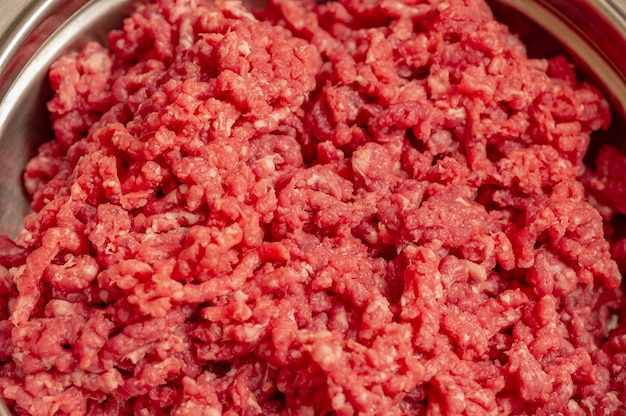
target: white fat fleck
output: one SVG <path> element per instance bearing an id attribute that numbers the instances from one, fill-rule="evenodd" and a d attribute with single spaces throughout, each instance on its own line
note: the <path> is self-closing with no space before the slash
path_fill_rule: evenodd
<path id="1" fill-rule="evenodd" d="M 182 301 L 184 297 L 184 291 L 182 290 L 177 290 L 172 293 L 172 299 L 176 301 Z"/>
<path id="2" fill-rule="evenodd" d="M 268 172 L 274 172 L 275 170 L 275 164 L 273 158 L 275 157 L 271 155 L 268 155 L 261 159 L 260 161 L 264 169 Z"/>
<path id="3" fill-rule="evenodd" d="M 619 316 L 616 314 L 612 314 L 609 319 L 607 323 L 607 328 L 610 332 L 611 331 L 617 328 L 619 323 Z"/>
<path id="4" fill-rule="evenodd" d="M 469 275 L 476 280 L 481 281 L 485 281 L 487 278 L 487 273 L 486 269 L 482 266 L 471 261 L 467 260 L 466 259 L 466 263 L 468 268 Z"/>
<path id="5" fill-rule="evenodd" d="M 265 326 L 261 324 L 256 324 L 258 325 L 246 326 L 243 330 L 243 334 L 244 336 L 242 340 L 244 342 L 253 342 L 258 340 L 261 334 L 265 327 Z"/>
<path id="6" fill-rule="evenodd" d="M 601 204 L 596 198 L 591 195 L 587 197 L 590 204 L 594 206 L 603 217 L 608 218 L 614 214 L 613 209 L 606 205 Z M 602 184 L 599 186 L 596 185 L 596 182 L 593 182 L 594 189 L 600 190 L 604 190 L 606 184 Z M 598 182 L 599 185 L 599 181 Z"/>
<path id="7" fill-rule="evenodd" d="M 245 293 L 240 290 L 236 290 L 238 291 L 233 292 L 233 297 L 237 302 L 244 303 L 249 299 L 249 296 Z"/>
<path id="8" fill-rule="evenodd" d="M 353 156 L 351 162 L 353 170 L 359 173 L 363 178 L 367 178 L 366 174 L 369 168 L 371 160 L 371 152 L 365 151 L 357 151 Z"/>
<path id="9" fill-rule="evenodd" d="M 340 394 L 335 395 L 332 400 L 332 405 L 333 409 L 338 410 L 342 408 L 345 404 L 346 396 L 342 393 L 338 393 Z"/>
<path id="10" fill-rule="evenodd" d="M 145 355 L 145 347 L 134 351 L 126 355 L 125 358 L 128 358 L 133 364 L 137 364 Z"/>
<path id="11" fill-rule="evenodd" d="M 371 244 L 376 244 L 378 241 L 378 233 L 374 231 L 370 231 L 366 237 L 368 243 L 369 242 Z"/>
<path id="12" fill-rule="evenodd" d="M 337 355 L 334 350 L 330 346 L 326 345 L 322 345 L 314 351 L 314 359 L 324 370 L 328 371 L 337 360 L 338 359 Z"/>
<path id="13" fill-rule="evenodd" d="M 557 162 L 557 166 L 560 168 L 565 169 L 567 169 L 569 164 L 564 159 L 560 158 L 559 158 Z"/>
<path id="14" fill-rule="evenodd" d="M 170 220 L 176 220 L 180 215 L 180 217 L 184 216 L 182 214 L 184 213 L 180 213 L 168 212 L 164 214 L 165 219 Z"/>
<path id="15" fill-rule="evenodd" d="M 316 185 L 320 182 L 321 178 L 319 175 L 315 174 L 314 174 L 307 178 L 306 184 L 309 186 L 313 186 Z"/>
<path id="16" fill-rule="evenodd" d="M 52 368 L 55 362 L 55 358 L 57 357 L 43 357 L 41 358 L 41 362 L 47 369 Z"/>
<path id="17" fill-rule="evenodd" d="M 187 212 L 182 212 L 176 214 L 172 213 L 172 219 L 178 219 L 178 218 L 186 220 L 188 224 L 192 225 L 198 223 L 202 218 L 202 216 L 198 214 Z"/>
<path id="18" fill-rule="evenodd" d="M 17 284 L 17 281 L 19 277 L 21 277 L 24 272 L 26 265 L 16 267 L 12 267 L 9 269 L 9 273 L 14 283 Z"/>
<path id="19" fill-rule="evenodd" d="M 274 383 L 270 381 L 267 381 L 265 382 L 264 382 L 260 389 L 261 392 L 266 393 L 270 392 L 274 390 Z M 264 378 L 267 380 L 268 376 L 268 372 L 266 370 Z"/>
<path id="20" fill-rule="evenodd" d="M 292 111 L 288 108 L 284 107 L 280 107 L 268 115 L 275 121 L 279 121 L 285 118 Z"/>
<path id="21" fill-rule="evenodd" d="M 117 251 L 117 247 L 112 243 L 108 243 L 105 245 L 104 252 L 104 253 L 109 254 L 107 255 L 113 254 Z"/>
<path id="22" fill-rule="evenodd" d="M 20 233 L 18 239 L 19 240 L 23 242 L 23 244 L 30 245 L 35 241 L 35 239 L 33 233 L 29 231 L 23 229 Z"/>
<path id="23" fill-rule="evenodd" d="M 255 21 L 257 20 L 254 15 L 242 7 L 241 7 L 239 2 L 224 2 L 224 7 L 230 11 L 235 17 L 240 18 L 244 18 L 248 20 Z"/>
<path id="24" fill-rule="evenodd" d="M 20 351 L 15 351 L 12 356 L 13 360 L 18 363 L 22 363 L 25 355 L 25 353 Z"/>
<path id="25" fill-rule="evenodd" d="M 39 182 L 33 179 L 29 178 L 25 178 L 23 182 L 25 188 L 28 193 L 28 194 L 32 194 L 36 191 L 37 187 L 37 185 Z"/>
<path id="26" fill-rule="evenodd" d="M 381 297 L 377 297 L 374 301 L 370 302 L 366 308 L 366 312 L 371 313 L 373 313 L 377 311 L 386 311 L 389 306 L 389 304 L 385 298 Z M 380 313 L 382 312 L 378 312 L 377 315 Z"/>
<path id="27" fill-rule="evenodd" d="M 434 293 L 435 299 L 440 300 L 444 298 L 444 289 L 443 285 L 441 281 L 441 274 L 438 270 L 435 275 L 436 280 L 435 281 L 436 283 Z"/>
<path id="28" fill-rule="evenodd" d="M 517 314 L 518 314 L 516 309 L 511 309 L 507 310 L 502 314 L 506 321 L 511 323 L 517 320 L 518 318 Z"/>
<path id="29" fill-rule="evenodd" d="M 349 328 L 349 322 L 347 316 L 346 311 L 342 309 L 337 314 L 335 318 L 337 323 L 341 325 L 342 328 Z"/>
<path id="30" fill-rule="evenodd" d="M 98 271 L 98 267 L 94 265 L 88 265 L 83 268 L 83 270 L 85 275 L 92 276 L 96 275 Z"/>
<path id="31" fill-rule="evenodd" d="M 309 264 L 306 264 L 302 265 L 303 269 L 307 272 L 309 276 L 312 276 L 314 274 L 314 270 L 312 266 Z"/>
<path id="32" fill-rule="evenodd" d="M 258 120 L 254 122 L 254 127 L 257 129 L 262 129 L 268 124 L 263 120 Z"/>
<path id="33" fill-rule="evenodd" d="M 104 225 L 102 223 L 98 223 L 100 224 L 97 224 L 94 230 L 94 233 L 99 234 L 101 234 L 104 230 Z"/>
<path id="34" fill-rule="evenodd" d="M 512 300 L 512 295 L 509 293 L 505 293 L 500 296 L 500 298 L 501 302 L 507 306 L 511 304 Z"/>
<path id="35" fill-rule="evenodd" d="M 75 370 L 70 376 L 72 383 L 73 384 L 78 387 L 82 387 L 83 383 L 83 379 L 87 377 L 85 377 L 85 372 L 82 370 Z"/>
<path id="36" fill-rule="evenodd" d="M 367 64 L 371 64 L 375 62 L 376 62 L 376 57 L 372 48 L 370 48 L 367 53 L 365 63 Z"/>
<path id="37" fill-rule="evenodd" d="M 55 316 L 70 316 L 73 314 L 72 305 L 71 303 L 63 300 L 57 300 L 52 303 L 52 302 L 48 305 L 51 305 L 53 309 L 53 312 Z"/>
<path id="38" fill-rule="evenodd" d="M 168 351 L 166 350 L 171 350 L 179 352 L 183 352 L 185 350 L 184 341 L 180 336 L 171 335 L 164 344 L 163 342 L 159 347 L 159 350 Z"/>
<path id="39" fill-rule="evenodd" d="M 240 236 L 242 233 L 241 226 L 236 223 L 223 229 L 223 233 L 219 235 L 216 239 L 216 241 L 220 246 L 224 246 L 227 244 L 227 240 L 223 237 L 225 236 L 229 237 L 229 239 Z"/>
<path id="40" fill-rule="evenodd" d="M 241 44 L 238 47 L 239 52 L 244 56 L 248 56 L 250 54 L 251 50 L 249 45 L 247 41 L 243 40 Z"/>
<path id="41" fill-rule="evenodd" d="M 438 95 L 443 94 L 447 91 L 448 87 L 448 84 L 444 82 L 439 78 L 441 77 L 432 76 L 428 78 L 428 85 L 430 88 L 432 93 Z"/>
<path id="42" fill-rule="evenodd" d="M 100 378 L 104 383 L 110 391 L 112 391 L 118 388 L 121 384 L 117 377 L 116 378 L 117 371 L 113 369 L 111 369 L 105 373 L 100 376 Z"/>
<path id="43" fill-rule="evenodd" d="M 303 407 L 301 407 L 299 411 L 299 415 L 304 416 L 313 416 L 315 415 L 315 411 L 313 407 L 305 406 Z"/>
<path id="44" fill-rule="evenodd" d="M 8 311 L 12 314 L 14 310 L 15 304 L 17 300 L 16 298 L 11 298 L 8 303 Z"/>
<path id="45" fill-rule="evenodd" d="M 403 210 L 407 210 L 411 208 L 413 205 L 412 201 L 410 199 L 398 194 L 400 196 L 402 207 Z"/>
<path id="46" fill-rule="evenodd" d="M 466 118 L 466 113 L 465 109 L 461 107 L 462 108 L 458 108 L 450 109 L 447 112 L 448 116 L 456 120 L 462 120 Z"/>
<path id="47" fill-rule="evenodd" d="M 256 396 L 254 395 L 249 395 L 247 402 L 248 407 L 250 408 L 250 407 L 255 409 L 257 414 L 262 414 L 263 412 L 257 401 L 255 399 Z M 251 411 L 250 411 L 251 413 L 253 412 Z"/>

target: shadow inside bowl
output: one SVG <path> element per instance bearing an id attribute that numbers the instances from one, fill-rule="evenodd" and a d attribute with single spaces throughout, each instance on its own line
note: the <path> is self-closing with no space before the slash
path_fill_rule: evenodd
<path id="1" fill-rule="evenodd" d="M 24 217 L 31 212 L 29 202 L 23 187 L 22 174 L 27 161 L 34 156 L 40 143 L 54 138 L 46 103 L 52 96 L 47 77 L 48 69 L 54 60 L 71 50 L 77 50 L 90 41 L 105 42 L 109 31 L 121 25 L 123 17 L 132 10 L 131 0 L 84 1 L 59 1 L 40 2 L 24 12 L 20 20 L 27 22 L 26 26 L 15 26 L 5 38 L 0 50 L 5 51 L 0 66 L 2 73 L 0 80 L 0 183 L 0 233 L 15 237 L 21 230 Z M 27 33 L 29 23 L 31 32 Z"/>

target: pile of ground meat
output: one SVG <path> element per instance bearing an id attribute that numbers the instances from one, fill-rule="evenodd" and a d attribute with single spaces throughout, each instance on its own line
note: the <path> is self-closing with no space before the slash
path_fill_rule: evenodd
<path id="1" fill-rule="evenodd" d="M 626 236 L 617 225 L 626 215 L 626 156 L 616 147 L 602 146 L 590 167 L 583 163 L 593 131 L 609 127 L 610 107 L 595 88 L 580 82 L 565 58 L 529 59 L 521 41 L 495 19 L 483 0 L 272 0 L 263 9 L 249 10 L 236 1 L 160 0 L 143 5 L 109 36 L 107 47 L 91 42 L 81 52 L 61 57 L 49 71 L 55 97 L 48 103 L 56 134 L 26 167 L 25 182 L 34 209 L 17 240 L 0 238 L 0 391 L 14 415 L 470 415 L 626 415 L 626 321 L 620 269 L 626 270 Z"/>

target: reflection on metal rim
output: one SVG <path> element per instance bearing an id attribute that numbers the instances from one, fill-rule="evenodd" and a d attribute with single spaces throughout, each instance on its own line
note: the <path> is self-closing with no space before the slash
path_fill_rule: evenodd
<path id="1" fill-rule="evenodd" d="M 37 143 L 45 138 L 46 116 L 42 97 L 48 65 L 60 54 L 95 38 L 102 39 L 108 30 L 119 24 L 132 0 L 41 0 L 30 3 L 0 39 L 0 179 L 0 232 L 14 235 L 21 229 L 23 216 L 29 209 L 20 186 L 22 168 Z M 495 0 L 525 15 L 560 41 L 600 84 L 618 113 L 626 118 L 626 2 L 622 0 Z M 8 409 L 0 397 L 0 416 L 10 416 Z M 256 5 L 264 0 L 249 0 Z"/>
<path id="2" fill-rule="evenodd" d="M 626 118 L 626 52 L 626 10 L 614 0 L 496 0 L 525 15 L 549 33 L 563 45 L 586 73 L 591 75 L 608 97 L 616 112 Z"/>
<path id="3" fill-rule="evenodd" d="M 1 396 L 0 399 L 0 416 L 11 416 L 11 413 L 4 402 L 4 401 Z"/>
<path id="4" fill-rule="evenodd" d="M 3 97 L 6 90 L 20 70 L 40 47 L 44 40 L 49 37 L 73 14 L 89 0 L 44 0 L 42 1 L 32 1 L 24 6 L 13 5 L 12 7 L 22 7 L 21 12 L 10 27 L 2 29 L 0 40 L 0 97 Z"/>
<path id="5" fill-rule="evenodd" d="M 23 218 L 32 211 L 23 190 L 21 177 L 24 166 L 42 142 L 53 138 L 49 118 L 45 104 L 50 97 L 51 91 L 46 81 L 48 68 L 57 57 L 70 50 L 77 50 L 90 40 L 106 41 L 106 34 L 115 27 L 120 27 L 123 18 L 137 2 L 132 0 L 46 0 L 26 9 L 22 15 L 25 27 L 14 26 L 6 35 L 0 47 L 6 47 L 0 58 L 0 90 L 0 179 L 0 233 L 15 237 L 21 231 Z"/>
<path id="6" fill-rule="evenodd" d="M 0 397 L 0 416 L 11 416 L 10 412 L 5 403 L 4 404 L 4 400 Z"/>
<path id="7" fill-rule="evenodd" d="M 9 39 L 7 43 L 13 52 L 13 57 L 0 55 L 0 122 L 0 133 L 7 114 L 5 105 L 13 106 L 17 101 L 19 97 L 32 82 L 32 78 L 39 76 L 43 81 L 48 68 L 56 57 L 71 49 L 77 49 L 90 40 L 96 40 L 105 41 L 107 32 L 112 28 L 120 25 L 125 6 L 130 4 L 131 0 L 94 0 L 86 2 L 82 0 L 70 3 L 84 6 L 77 13 L 68 15 L 62 18 L 56 13 L 57 8 L 65 8 L 64 2 L 52 0 L 45 3 L 31 12 L 35 16 L 29 16 L 28 24 L 33 24 L 42 20 L 46 22 L 55 21 L 53 35 L 41 30 L 32 32 L 28 37 L 21 29 L 18 34 L 23 42 L 22 47 L 17 41 Z M 29 45 L 28 40 L 33 37 L 42 37 L 47 40 L 39 44 L 36 50 L 17 69 L 13 68 L 23 59 L 20 55 Z M 4 84 L 6 72 L 19 71 L 8 88 Z M 41 18 L 40 14 L 53 12 L 55 17 Z M 4 45 L 0 45 L 1 52 Z M 7 88 L 4 92 L 1 88 Z"/>

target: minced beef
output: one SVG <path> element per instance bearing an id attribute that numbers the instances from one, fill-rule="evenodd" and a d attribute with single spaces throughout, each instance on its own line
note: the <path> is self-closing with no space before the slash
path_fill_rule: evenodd
<path id="1" fill-rule="evenodd" d="M 90 42 L 82 51 L 62 57 L 49 70 L 55 97 L 48 103 L 56 135 L 26 167 L 25 182 L 35 213 L 26 218 L 18 239 L 0 238 L 0 391 L 15 415 L 504 415 L 626 415 L 626 323 L 619 265 L 626 271 L 626 238 L 615 225 L 626 212 L 626 157 L 614 147 L 604 147 L 592 169 L 582 164 L 593 132 L 610 124 L 610 107 L 595 88 L 579 80 L 565 58 L 529 59 L 520 40 L 495 19 L 483 0 L 272 0 L 261 10 L 248 10 L 236 1 L 160 0 L 141 5 L 109 38 L 108 47 Z"/>

